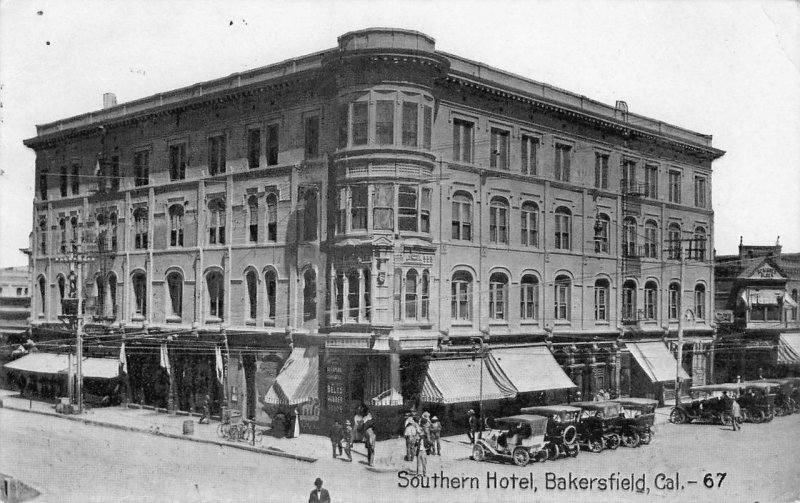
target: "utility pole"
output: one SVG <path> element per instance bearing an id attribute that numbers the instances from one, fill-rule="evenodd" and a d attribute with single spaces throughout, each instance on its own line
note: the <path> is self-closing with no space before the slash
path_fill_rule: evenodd
<path id="1" fill-rule="evenodd" d="M 681 375 L 683 352 L 683 318 L 681 300 L 684 287 L 685 255 L 681 246 L 678 250 L 680 265 L 680 269 L 679 280 L 680 288 L 678 300 L 678 342 L 676 368 L 675 399 L 676 408 L 681 405 L 680 389 L 681 381 Z"/>
<path id="2" fill-rule="evenodd" d="M 483 398 L 483 387 L 485 358 L 486 348 L 482 337 L 475 337 L 473 340 L 473 350 L 480 353 L 480 372 L 479 395 L 479 407 L 480 411 L 479 420 L 479 438 L 482 438 L 482 434 L 485 424 Z"/>

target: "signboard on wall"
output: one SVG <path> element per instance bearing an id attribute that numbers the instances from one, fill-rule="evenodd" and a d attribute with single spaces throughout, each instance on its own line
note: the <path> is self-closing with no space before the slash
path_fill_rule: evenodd
<path id="1" fill-rule="evenodd" d="M 327 409 L 332 412 L 343 412 L 345 405 L 344 393 L 345 391 L 344 369 L 340 358 L 331 358 L 326 362 L 327 384 Z"/>

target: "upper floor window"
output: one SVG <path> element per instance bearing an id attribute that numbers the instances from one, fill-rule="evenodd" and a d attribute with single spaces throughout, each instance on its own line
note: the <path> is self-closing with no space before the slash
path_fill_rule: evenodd
<path id="1" fill-rule="evenodd" d="M 571 214 L 570 210 L 564 207 L 558 207 L 555 212 L 555 249 L 570 250 L 571 248 Z"/>
<path id="2" fill-rule="evenodd" d="M 645 224 L 645 232 L 644 255 L 647 258 L 657 258 L 658 254 L 658 226 L 656 222 L 652 220 L 648 220 Z"/>
<path id="3" fill-rule="evenodd" d="M 560 275 L 555 278 L 554 289 L 554 320 L 570 320 L 570 314 L 571 280 L 567 275 Z"/>
<path id="4" fill-rule="evenodd" d="M 468 194 L 462 193 L 456 193 L 452 199 L 452 227 L 451 238 L 454 240 L 460 240 L 471 241 L 472 213 L 472 199 Z"/>
<path id="5" fill-rule="evenodd" d="M 402 145 L 407 146 L 416 147 L 418 144 L 418 112 L 419 108 L 416 102 L 403 102 L 402 107 Z"/>
<path id="6" fill-rule="evenodd" d="M 391 184 L 377 184 L 374 186 L 373 199 L 373 229 L 378 230 L 394 230 L 394 202 L 395 198 L 394 191 L 394 186 Z"/>
<path id="7" fill-rule="evenodd" d="M 492 128 L 490 138 L 490 167 L 493 168 L 507 170 L 509 169 L 508 161 L 509 155 L 509 133 L 508 131 L 496 128 Z"/>
<path id="8" fill-rule="evenodd" d="M 46 217 L 42 216 L 38 220 L 39 238 L 40 254 L 45 255 L 47 251 L 47 221 Z M 64 237 L 62 243 L 62 254 L 66 251 L 65 237 Z M 62 218 L 63 226 L 64 230 L 62 236 L 66 234 L 65 227 L 66 224 Z"/>
<path id="9" fill-rule="evenodd" d="M 277 165 L 279 161 L 279 123 L 268 124 L 266 131 L 266 155 L 267 165 L 270 166 Z"/>
<path id="10" fill-rule="evenodd" d="M 704 320 L 706 317 L 706 290 L 704 284 L 697 284 L 694 291 L 695 307 L 695 318 L 698 320 Z"/>
<path id="11" fill-rule="evenodd" d="M 595 174 L 594 187 L 601 189 L 608 189 L 609 154 L 605 154 L 595 153 Z"/>
<path id="12" fill-rule="evenodd" d="M 410 269 L 406 274 L 404 285 L 404 289 L 405 293 L 404 297 L 405 309 L 405 319 L 409 319 L 413 320 L 417 319 L 418 311 L 418 302 L 419 294 L 418 290 L 419 284 L 419 277 L 417 271 L 414 269 Z"/>
<path id="13" fill-rule="evenodd" d="M 248 168 L 252 169 L 260 167 L 261 145 L 261 130 L 258 128 L 252 128 L 247 130 L 247 152 Z"/>
<path id="14" fill-rule="evenodd" d="M 623 283 L 622 294 L 622 317 L 624 321 L 637 321 L 636 293 L 636 284 L 633 280 L 628 280 Z"/>
<path id="15" fill-rule="evenodd" d="M 458 271 L 453 274 L 451 282 L 451 316 L 452 320 L 456 320 L 471 321 L 472 283 L 473 283 L 472 276 L 468 271 Z"/>
<path id="16" fill-rule="evenodd" d="M 186 171 L 186 143 L 181 143 L 179 144 L 171 145 L 169 149 L 170 161 L 170 180 L 173 181 L 181 180 L 185 179 Z"/>
<path id="17" fill-rule="evenodd" d="M 208 227 L 209 233 L 209 244 L 217 244 L 221 245 L 225 244 L 226 236 L 225 237 L 226 219 L 226 210 L 225 201 L 218 199 L 214 199 L 208 204 L 209 214 L 209 223 Z"/>
<path id="18" fill-rule="evenodd" d="M 178 204 L 174 204 L 169 207 L 169 243 L 171 247 L 182 247 L 184 244 L 184 232 L 183 225 L 184 209 L 182 205 Z"/>
<path id="19" fill-rule="evenodd" d="M 265 324 L 274 324 L 276 319 L 277 278 L 277 276 L 274 270 L 270 269 L 264 274 L 266 301 L 264 307 L 265 314 L 264 318 L 265 320 Z"/>
<path id="20" fill-rule="evenodd" d="M 179 272 L 173 271 L 168 274 L 166 279 L 169 301 L 167 304 L 167 321 L 173 321 L 169 318 L 175 318 L 175 321 L 180 321 L 182 314 L 183 288 L 183 277 Z"/>
<path id="21" fill-rule="evenodd" d="M 224 279 L 222 273 L 218 271 L 213 271 L 208 273 L 206 277 L 208 300 L 208 316 L 213 319 L 224 320 Z"/>
<path id="22" fill-rule="evenodd" d="M 431 149 L 432 130 L 433 109 L 430 105 L 423 105 L 423 148 L 427 149 Z"/>
<path id="23" fill-rule="evenodd" d="M 668 316 L 670 320 L 677 320 L 680 314 L 681 293 L 681 289 L 680 284 L 674 282 L 669 285 L 668 294 Z"/>
<path id="24" fill-rule="evenodd" d="M 529 274 L 522 277 L 520 284 L 520 318 L 523 320 L 534 320 L 538 318 L 539 302 L 539 284 L 538 279 L 533 275 Z"/>
<path id="25" fill-rule="evenodd" d="M 609 305 L 609 296 L 610 286 L 608 280 L 604 279 L 599 279 L 595 281 L 594 296 L 594 319 L 597 321 L 608 321 Z"/>
<path id="26" fill-rule="evenodd" d="M 47 298 L 46 281 L 42 275 L 37 282 L 38 286 L 39 300 L 38 313 L 40 317 L 45 317 L 46 311 L 46 296 Z"/>
<path id="27" fill-rule="evenodd" d="M 474 123 L 465 120 L 457 119 L 453 119 L 453 158 L 454 162 L 472 163 L 473 159 Z"/>
<path id="28" fill-rule="evenodd" d="M 651 165 L 645 165 L 645 197 L 653 199 L 658 199 L 658 167 Z"/>
<path id="29" fill-rule="evenodd" d="M 108 229 L 107 228 L 107 222 L 106 218 L 104 214 L 98 214 L 96 218 L 97 235 L 96 236 L 98 250 L 102 252 L 105 251 L 108 243 L 107 240 Z"/>
<path id="30" fill-rule="evenodd" d="M 564 181 L 566 182 L 570 181 L 571 146 L 563 144 L 556 143 L 555 148 L 555 162 L 554 175 L 556 180 Z"/>
<path id="31" fill-rule="evenodd" d="M 400 185 L 398 192 L 398 227 L 400 231 L 411 231 L 416 232 L 418 229 L 418 195 L 416 186 L 408 185 Z"/>
<path id="32" fill-rule="evenodd" d="M 308 268 L 303 274 L 303 320 L 306 322 L 316 320 L 317 316 L 317 299 L 316 272 L 313 268 Z M 273 301 L 273 308 L 274 306 L 274 299 Z"/>
<path id="33" fill-rule="evenodd" d="M 320 124 L 318 116 L 310 116 L 304 118 L 304 146 L 305 158 L 308 159 L 319 157 L 319 144 Z"/>
<path id="34" fill-rule="evenodd" d="M 79 242 L 80 242 L 79 228 L 79 224 L 77 216 L 73 216 L 70 218 L 71 236 L 71 248 L 73 252 L 77 252 Z"/>
<path id="35" fill-rule="evenodd" d="M 259 219 L 259 215 L 258 196 L 253 195 L 248 198 L 248 242 L 254 243 L 258 242 L 259 227 L 258 223 Z"/>
<path id="36" fill-rule="evenodd" d="M 524 246 L 538 247 L 538 208 L 536 204 L 531 202 L 524 202 L 521 207 L 521 244 Z"/>
<path id="37" fill-rule="evenodd" d="M 226 139 L 224 135 L 219 135 L 208 138 L 208 164 L 209 174 L 212 176 L 225 173 L 226 171 Z"/>
<path id="38" fill-rule="evenodd" d="M 266 198 L 266 207 L 267 211 L 266 215 L 267 225 L 267 240 L 270 242 L 277 242 L 277 196 L 273 193 L 269 193 Z"/>
<path id="39" fill-rule="evenodd" d="M 149 184 L 149 151 L 140 151 L 134 153 L 134 186 L 143 186 Z M 175 180 L 176 178 L 172 177 L 173 172 L 171 163 L 171 179 Z M 170 149 L 172 155 L 172 146 Z"/>
<path id="40" fill-rule="evenodd" d="M 681 172 L 676 170 L 669 170 L 669 195 L 669 202 L 674 203 L 681 204 Z"/>
<path id="41" fill-rule="evenodd" d="M 644 318 L 647 320 L 656 320 L 657 316 L 658 296 L 657 297 L 658 287 L 654 281 L 649 281 L 645 284 L 644 291 Z"/>
<path id="42" fill-rule="evenodd" d="M 610 250 L 609 233 L 610 219 L 608 215 L 601 213 L 597 215 L 594 228 L 595 253 L 608 254 Z"/>
<path id="43" fill-rule="evenodd" d="M 110 182 L 111 190 L 115 191 L 119 191 L 121 181 L 120 164 L 120 160 L 119 156 L 112 156 L 110 163 Z"/>
<path id="44" fill-rule="evenodd" d="M 352 144 L 355 146 L 368 144 L 368 103 L 365 101 L 354 102 L 352 108 Z"/>
<path id="45" fill-rule="evenodd" d="M 376 139 L 376 143 L 380 145 L 390 145 L 394 143 L 394 100 L 378 100 L 376 103 L 376 122 L 375 127 Z"/>
<path id="46" fill-rule="evenodd" d="M 257 317 L 258 295 L 258 276 L 254 270 L 249 270 L 245 276 L 245 280 L 247 292 L 246 301 L 247 299 L 245 317 L 245 321 L 250 324 L 254 323 Z"/>
<path id="47" fill-rule="evenodd" d="M 703 261 L 706 259 L 706 255 L 707 239 L 705 227 L 699 226 L 695 228 L 690 254 L 694 260 Z"/>
<path id="48" fill-rule="evenodd" d="M 695 206 L 699 208 L 707 208 L 707 179 L 702 176 L 696 176 L 694 180 L 695 198 Z"/>
<path id="49" fill-rule="evenodd" d="M 523 174 L 534 175 L 538 175 L 539 139 L 532 136 L 523 135 L 521 142 L 521 171 Z"/>
<path id="50" fill-rule="evenodd" d="M 72 195 L 79 195 L 80 179 L 80 166 L 77 162 L 72 164 L 71 183 L 71 189 Z"/>
<path id="51" fill-rule="evenodd" d="M 116 212 L 112 212 L 109 217 L 110 234 L 111 244 L 111 249 L 115 252 L 118 248 L 118 218 Z"/>
<path id="52" fill-rule="evenodd" d="M 668 259 L 677 260 L 681 258 L 682 249 L 681 234 L 681 228 L 679 224 L 672 222 L 668 228 Z"/>
<path id="53" fill-rule="evenodd" d="M 46 168 L 43 168 L 39 174 L 39 192 L 41 200 L 47 200 L 48 184 L 48 172 Z"/>
<path id="54" fill-rule="evenodd" d="M 67 225 L 67 219 L 63 217 L 59 219 L 60 243 L 60 249 L 61 253 L 66 253 L 68 248 Z"/>
<path id="55" fill-rule="evenodd" d="M 317 190 L 313 188 L 306 188 L 303 193 L 303 200 L 304 204 L 303 213 L 303 239 L 306 241 L 313 241 L 317 239 L 318 213 L 318 207 Z"/>
<path id="56" fill-rule="evenodd" d="M 60 172 L 60 195 L 65 198 L 68 194 L 68 171 L 66 166 L 62 166 Z"/>
<path id="57" fill-rule="evenodd" d="M 494 273 L 490 276 L 489 291 L 489 319 L 496 321 L 507 320 L 507 315 L 508 279 L 506 275 L 502 273 Z"/>
<path id="58" fill-rule="evenodd" d="M 508 204 L 506 200 L 502 198 L 496 197 L 491 200 L 490 207 L 489 229 L 490 233 L 489 237 L 491 243 L 508 243 Z"/>
<path id="59" fill-rule="evenodd" d="M 631 160 L 625 160 L 622 164 L 622 177 L 621 184 L 622 192 L 625 193 L 636 192 L 636 162 Z"/>
<path id="60" fill-rule="evenodd" d="M 134 224 L 134 249 L 148 249 L 148 211 L 146 207 L 139 207 L 133 212 Z"/>
<path id="61" fill-rule="evenodd" d="M 133 318 L 143 319 L 147 314 L 147 281 L 145 273 L 142 271 L 138 271 L 132 275 L 133 305 Z"/>
<path id="62" fill-rule="evenodd" d="M 623 221 L 623 234 L 622 253 L 624 257 L 637 257 L 637 225 L 636 220 L 632 217 L 626 217 Z"/>

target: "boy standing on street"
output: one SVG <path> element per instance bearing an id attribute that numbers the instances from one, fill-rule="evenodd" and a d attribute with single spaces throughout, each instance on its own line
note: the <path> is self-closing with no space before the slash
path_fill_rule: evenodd
<path id="1" fill-rule="evenodd" d="M 338 450 L 338 455 L 341 456 L 342 454 L 342 444 L 343 432 L 342 427 L 339 421 L 335 420 L 329 434 L 332 447 L 333 454 L 333 458 L 337 458 L 337 448 Z"/>
<path id="2" fill-rule="evenodd" d="M 349 462 L 352 462 L 352 453 L 351 451 L 352 445 L 351 441 L 353 433 L 353 429 L 350 421 L 346 419 L 344 427 L 342 442 L 344 445 L 344 450 Z"/>
<path id="3" fill-rule="evenodd" d="M 430 435 L 432 448 L 431 453 L 439 456 L 441 455 L 441 448 L 440 441 L 442 429 L 442 425 L 439 421 L 437 416 L 433 416 L 431 419 Z"/>

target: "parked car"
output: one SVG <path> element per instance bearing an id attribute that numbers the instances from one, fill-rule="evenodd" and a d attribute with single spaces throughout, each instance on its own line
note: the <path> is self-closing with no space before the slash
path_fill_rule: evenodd
<path id="1" fill-rule="evenodd" d="M 634 447 L 640 444 L 646 445 L 650 443 L 654 434 L 655 412 L 659 401 L 645 398 L 629 397 L 631 398 L 620 398 L 613 400 L 621 405 L 624 417 L 621 416 L 620 420 L 622 424 L 622 439 L 623 445 L 630 447 Z M 638 442 L 633 441 L 637 436 Z"/>
<path id="2" fill-rule="evenodd" d="M 692 401 L 673 408 L 670 414 L 670 422 L 677 424 L 696 422 L 717 423 L 729 426 L 732 422 L 730 410 L 730 399 L 723 398 L 726 392 L 731 398 L 739 393 L 740 385 L 736 383 L 724 383 L 722 384 L 715 384 L 695 386 L 690 389 Z"/>
<path id="3" fill-rule="evenodd" d="M 775 404 L 775 412 L 777 416 L 789 415 L 793 413 L 800 413 L 800 377 L 789 377 L 791 378 L 771 379 L 767 379 L 766 382 L 774 383 L 779 386 L 776 391 Z"/>
<path id="4" fill-rule="evenodd" d="M 748 422 L 759 423 L 771 421 L 775 415 L 775 408 L 776 396 L 781 387 L 778 384 L 759 380 L 761 381 L 748 381 L 740 383 L 741 391 L 739 398 L 739 402 L 741 407 L 744 420 Z"/>
<path id="5" fill-rule="evenodd" d="M 586 402 L 574 402 L 570 404 L 581 409 L 581 414 L 578 427 L 578 436 L 580 444 L 593 452 L 599 452 L 606 448 L 614 450 L 618 448 L 621 443 L 621 438 L 619 434 L 618 417 L 622 409 L 619 403 L 611 401 L 604 401 Z"/>
<path id="6" fill-rule="evenodd" d="M 473 448 L 472 458 L 477 461 L 493 460 L 504 461 L 512 461 L 519 466 L 525 466 L 533 460 L 542 462 L 548 459 L 548 453 L 546 448 L 545 435 L 548 421 L 546 417 L 529 414 L 518 415 L 500 418 L 494 420 L 495 427 L 484 433 L 483 438 L 477 439 Z"/>
<path id="7" fill-rule="evenodd" d="M 553 406 L 535 406 L 522 408 L 520 413 L 541 415 L 548 418 L 545 440 L 549 459 L 556 459 L 560 456 L 577 457 L 580 451 L 577 432 L 581 409 L 567 405 L 555 405 Z"/>

